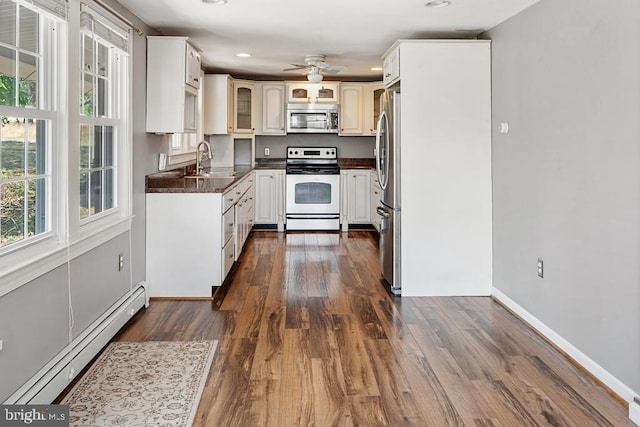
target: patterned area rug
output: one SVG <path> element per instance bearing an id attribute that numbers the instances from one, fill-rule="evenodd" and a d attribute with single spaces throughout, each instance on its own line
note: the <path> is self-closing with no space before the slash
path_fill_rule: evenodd
<path id="1" fill-rule="evenodd" d="M 70 420 L 72 426 L 160 426 L 167 427 L 188 426 L 192 424 L 211 365 L 218 341 L 190 341 L 186 342 L 164 341 L 153 342 L 112 342 L 70 392 L 66 396 L 61 403 L 70 405 Z"/>

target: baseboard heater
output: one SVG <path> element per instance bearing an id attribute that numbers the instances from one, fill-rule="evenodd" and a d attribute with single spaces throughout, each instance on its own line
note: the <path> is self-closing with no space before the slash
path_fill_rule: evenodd
<path id="1" fill-rule="evenodd" d="M 146 290 L 146 283 L 140 282 L 112 306 L 59 353 L 45 366 L 3 403 L 6 404 L 50 404 L 71 382 L 74 378 L 98 353 L 127 322 L 134 314 L 144 306 L 148 306 L 148 298 Z"/>

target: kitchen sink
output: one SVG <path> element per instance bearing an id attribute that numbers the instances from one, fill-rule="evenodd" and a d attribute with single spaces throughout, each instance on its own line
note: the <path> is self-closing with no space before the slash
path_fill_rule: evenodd
<path id="1" fill-rule="evenodd" d="M 183 172 L 181 171 L 167 171 L 163 172 L 158 172 L 154 174 L 153 173 L 153 177 L 174 177 L 179 178 L 183 176 Z"/>
<path id="2" fill-rule="evenodd" d="M 235 171 L 209 171 L 207 172 L 203 172 L 199 174 L 192 174 L 183 176 L 186 178 L 234 178 L 236 174 Z"/>
<path id="3" fill-rule="evenodd" d="M 200 173 L 202 174 L 197 174 L 185 175 L 184 178 L 226 178 L 230 179 L 235 178 L 235 173 Z"/>

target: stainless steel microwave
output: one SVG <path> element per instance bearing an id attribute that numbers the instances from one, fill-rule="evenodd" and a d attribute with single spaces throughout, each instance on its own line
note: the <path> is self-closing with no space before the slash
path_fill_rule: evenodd
<path id="1" fill-rule="evenodd" d="M 339 108 L 338 104 L 287 104 L 287 133 L 338 133 L 338 125 Z"/>

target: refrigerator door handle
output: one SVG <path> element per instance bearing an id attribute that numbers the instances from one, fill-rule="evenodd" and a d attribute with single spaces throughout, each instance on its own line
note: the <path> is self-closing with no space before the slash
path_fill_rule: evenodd
<path id="1" fill-rule="evenodd" d="M 383 182 L 382 176 L 380 168 L 380 151 L 382 132 L 382 124 L 386 117 L 386 112 L 383 110 L 380 114 L 378 120 L 376 132 L 376 168 L 378 177 L 378 181 L 382 189 L 386 189 L 386 182 Z"/>
<path id="2" fill-rule="evenodd" d="M 381 206 L 378 206 L 376 209 L 377 214 L 382 217 L 385 218 L 389 218 L 390 216 L 390 214 L 384 210 Z"/>

